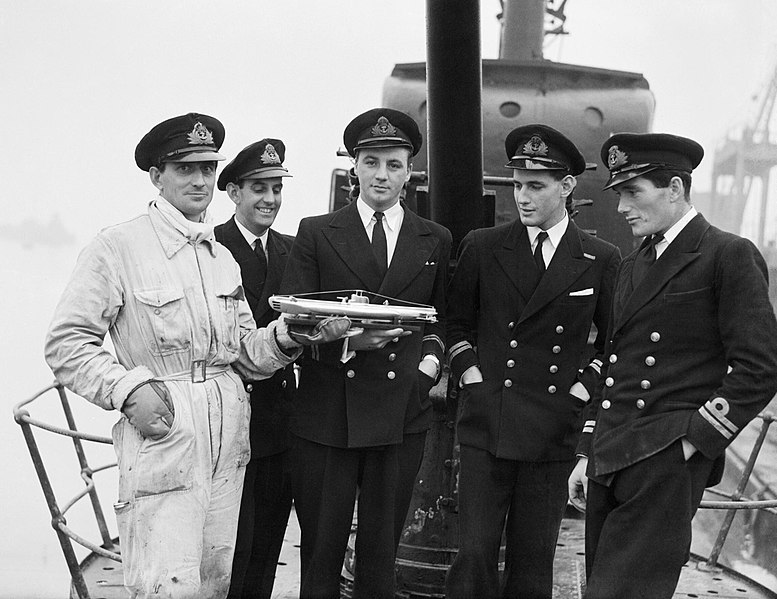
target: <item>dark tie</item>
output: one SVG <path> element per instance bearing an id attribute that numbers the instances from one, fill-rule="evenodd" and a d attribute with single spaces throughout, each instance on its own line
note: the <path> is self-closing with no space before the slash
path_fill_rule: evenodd
<path id="1" fill-rule="evenodd" d="M 542 248 L 545 241 L 548 237 L 547 232 L 541 231 L 537 237 L 537 241 L 536 246 L 534 252 L 534 260 L 538 270 L 539 276 L 541 278 L 545 271 L 546 267 L 543 256 Z"/>
<path id="2" fill-rule="evenodd" d="M 376 259 L 380 267 L 380 273 L 383 277 L 387 271 L 388 259 L 387 242 L 383 222 L 384 212 L 375 212 L 374 215 L 376 221 L 373 227 L 372 238 L 372 248 Z"/>
<path id="3" fill-rule="evenodd" d="M 645 240 L 640 248 L 635 259 L 632 272 L 632 288 L 636 288 L 641 282 L 646 274 L 649 267 L 655 262 L 657 255 L 655 247 L 663 238 L 663 234 L 655 234 Z"/>
<path id="4" fill-rule="evenodd" d="M 260 281 L 260 285 L 263 285 L 266 278 L 267 270 L 267 258 L 263 246 L 261 239 L 257 238 L 255 242 L 254 252 L 257 257 L 258 261 L 258 280 Z"/>

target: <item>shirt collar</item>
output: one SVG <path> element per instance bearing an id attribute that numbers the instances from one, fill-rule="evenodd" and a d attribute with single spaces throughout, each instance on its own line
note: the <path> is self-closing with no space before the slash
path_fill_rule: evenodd
<path id="1" fill-rule="evenodd" d="M 566 231 L 569 223 L 569 217 L 566 211 L 561 221 L 547 230 L 548 237 L 554 248 L 558 247 L 561 239 Z M 533 246 L 537 237 L 542 230 L 540 227 L 532 226 L 527 226 L 526 228 L 529 236 L 530 246 Z"/>
<path id="2" fill-rule="evenodd" d="M 267 251 L 267 242 L 269 229 L 265 229 L 264 234 L 257 236 L 248 229 L 238 221 L 237 217 L 235 217 L 235 222 L 239 230 L 243 236 L 250 247 L 254 248 L 254 246 L 256 239 L 260 239 L 264 250 Z"/>
<path id="3" fill-rule="evenodd" d="M 658 243 L 663 243 L 670 244 L 697 214 L 695 207 L 691 206 L 690 210 L 664 233 L 664 240 Z"/>
<path id="4" fill-rule="evenodd" d="M 397 229 L 400 219 L 403 215 L 403 208 L 399 201 L 390 208 L 384 211 L 384 222 L 387 228 L 392 232 Z M 374 216 L 375 210 L 368 206 L 361 196 L 357 200 L 357 209 L 363 224 L 366 230 Z"/>
<path id="5" fill-rule="evenodd" d="M 190 243 L 189 239 L 161 213 L 160 208 L 156 205 L 160 200 L 166 202 L 160 195 L 149 202 L 148 209 L 148 214 L 150 219 L 164 252 L 168 259 L 172 258 L 181 248 Z M 212 256 L 216 256 L 215 242 L 215 238 L 211 228 L 210 235 L 201 242 L 205 244 Z"/>

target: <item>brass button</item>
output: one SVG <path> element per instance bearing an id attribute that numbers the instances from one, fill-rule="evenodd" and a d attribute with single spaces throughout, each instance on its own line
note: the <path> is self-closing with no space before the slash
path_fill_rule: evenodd
<path id="1" fill-rule="evenodd" d="M 643 390 L 647 390 L 651 388 L 651 382 L 648 380 L 642 380 L 640 384 L 640 385 Z"/>
<path id="2" fill-rule="evenodd" d="M 558 367 L 558 366 L 554 364 L 549 367 L 549 372 L 553 374 L 557 373 L 559 368 Z"/>
<path id="3" fill-rule="evenodd" d="M 551 394 L 552 394 L 556 393 L 557 389 L 558 388 L 554 385 L 550 385 L 548 388 L 548 392 Z"/>
<path id="4" fill-rule="evenodd" d="M 653 342 L 657 342 L 660 340 L 661 336 L 658 332 L 652 332 L 650 335 L 650 340 Z"/>
<path id="5" fill-rule="evenodd" d="M 552 352 L 555 354 L 557 354 L 561 352 L 561 346 L 557 345 L 555 345 L 554 347 L 553 345 Z"/>
<path id="6" fill-rule="evenodd" d="M 160 309 L 156 308 L 154 311 L 155 314 L 158 315 L 161 313 Z"/>
<path id="7" fill-rule="evenodd" d="M 354 378 L 355 376 L 355 371 L 351 369 L 346 372 L 346 376 L 349 378 Z"/>
<path id="8" fill-rule="evenodd" d="M 515 340 L 511 340 L 509 344 L 510 347 L 512 348 L 516 348 L 518 344 L 519 343 Z"/>
<path id="9" fill-rule="evenodd" d="M 647 356 L 645 360 L 645 364 L 650 367 L 654 366 L 656 362 L 655 358 L 652 356 Z"/>
<path id="10" fill-rule="evenodd" d="M 614 381 L 613 377 L 607 377 L 605 381 L 605 385 L 608 387 L 612 387 L 614 385 Z"/>
<path id="11" fill-rule="evenodd" d="M 514 329 L 515 325 L 515 322 L 512 322 L 512 321 L 508 323 L 508 329 Z"/>
<path id="12" fill-rule="evenodd" d="M 388 360 L 392 362 L 395 361 L 396 357 L 396 354 L 394 353 L 390 353 L 388 357 Z"/>
<path id="13" fill-rule="evenodd" d="M 612 364 L 614 364 L 617 362 L 618 358 L 616 354 L 611 354 L 609 358 L 609 362 Z"/>
<path id="14" fill-rule="evenodd" d="M 253 391 L 253 385 L 250 383 L 249 383 L 245 385 L 245 390 L 250 393 L 251 392 Z"/>
<path id="15" fill-rule="evenodd" d="M 506 365 L 507 365 L 508 368 L 513 368 L 515 365 L 515 360 L 511 359 L 509 360 L 508 360 Z"/>
<path id="16" fill-rule="evenodd" d="M 391 380 L 395 379 L 396 375 L 397 374 L 393 371 L 388 371 L 387 376 L 387 378 Z"/>
<path id="17" fill-rule="evenodd" d="M 555 330 L 557 334 L 562 334 L 564 331 L 564 327 L 561 325 L 557 325 L 559 326 L 556 326 Z"/>
<path id="18" fill-rule="evenodd" d="M 645 406 L 645 401 L 642 399 L 638 399 L 636 403 L 637 408 L 639 409 L 643 409 Z"/>
<path id="19" fill-rule="evenodd" d="M 604 400 L 601 404 L 602 409 L 609 409 L 611 406 L 611 402 L 608 400 Z"/>
<path id="20" fill-rule="evenodd" d="M 510 388 L 513 384 L 513 382 L 509 379 L 508 379 L 504 381 L 504 386 L 508 388 Z"/>

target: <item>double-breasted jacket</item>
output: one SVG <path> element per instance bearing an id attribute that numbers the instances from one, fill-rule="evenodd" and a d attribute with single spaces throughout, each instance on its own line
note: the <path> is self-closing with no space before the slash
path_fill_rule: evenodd
<path id="1" fill-rule="evenodd" d="M 636 251 L 623 260 L 618 276 L 601 383 L 587 412 L 578 452 L 589 457 L 588 476 L 605 482 L 609 475 L 658 452 L 684 436 L 709 459 L 721 458 L 725 449 L 747 423 L 771 400 L 777 390 L 777 323 L 768 298 L 768 272 L 762 256 L 750 241 L 711 226 L 699 213 L 689 222 L 650 268 L 639 286 L 631 290 L 631 277 Z"/>
<path id="2" fill-rule="evenodd" d="M 382 279 L 355 202 L 335 212 L 302 220 L 288 261 L 282 289 L 284 295 L 331 291 L 334 300 L 342 290 L 360 289 L 404 301 L 434 306 L 438 314 L 438 322 L 424 325 L 424 329 L 390 343 L 382 349 L 357 352 L 350 360 L 343 362 L 343 340 L 306 349 L 301 360 L 301 371 L 292 426 L 293 432 L 302 438 L 329 446 L 348 448 L 368 447 L 402 443 L 406 420 L 417 420 L 430 406 L 420 404 L 418 365 L 423 355 L 434 354 L 442 362 L 444 358 L 445 293 L 452 235 L 446 228 L 416 215 L 406 207 L 395 250 L 387 272 Z"/>
<path id="3" fill-rule="evenodd" d="M 585 402 L 569 394 L 570 387 L 578 380 L 592 393 L 601 363 L 610 305 L 620 254 L 616 247 L 583 231 L 571 221 L 535 290 L 536 272 L 526 227 L 517 220 L 509 224 L 470 232 L 462 242 L 457 266 L 449 288 L 448 341 L 452 375 L 458 379 L 472 364 L 480 367 L 484 381 L 464 388 L 457 427 L 459 441 L 488 451 L 497 457 L 526 461 L 552 461 L 572 458 L 579 431 L 579 418 Z M 593 321 L 597 331 L 593 352 L 587 346 Z"/>

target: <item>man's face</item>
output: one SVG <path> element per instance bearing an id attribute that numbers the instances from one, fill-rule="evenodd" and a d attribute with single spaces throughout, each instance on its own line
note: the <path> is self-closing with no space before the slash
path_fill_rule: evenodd
<path id="1" fill-rule="evenodd" d="M 658 233 L 664 233 L 677 219 L 677 205 L 671 201 L 672 187 L 661 188 L 657 187 L 649 180 L 643 177 L 637 177 L 612 188 L 619 198 L 618 212 L 625 217 L 635 237 L 640 237 Z"/>
<path id="2" fill-rule="evenodd" d="M 409 150 L 401 147 L 393 148 L 367 148 L 359 150 L 354 168 L 356 174 L 359 181 L 361 198 L 375 211 L 384 211 L 396 204 L 399 200 L 404 184 L 409 180 L 411 172 L 411 165 L 409 161 Z"/>
<path id="3" fill-rule="evenodd" d="M 570 174 L 559 180 L 555 180 L 553 176 L 547 172 L 538 170 L 513 169 L 513 175 L 515 200 L 521 222 L 527 226 L 537 226 L 546 231 L 564 218 L 566 199 L 574 188 L 576 181 Z"/>
<path id="4" fill-rule="evenodd" d="M 255 235 L 260 236 L 272 225 L 278 213 L 282 203 L 282 193 L 283 183 L 281 177 L 260 179 L 250 179 L 242 181 L 239 185 L 232 183 L 227 184 L 227 193 L 236 206 L 236 217 L 239 222 Z"/>
<path id="5" fill-rule="evenodd" d="M 183 214 L 187 219 L 195 222 L 200 221 L 203 214 L 212 200 L 215 182 L 216 166 L 215 160 L 205 162 L 166 162 L 163 170 L 153 166 L 149 171 L 152 182 L 159 191 L 161 196 L 169 202 Z"/>

